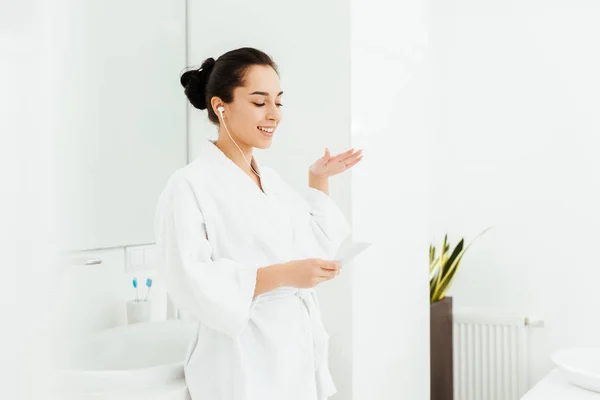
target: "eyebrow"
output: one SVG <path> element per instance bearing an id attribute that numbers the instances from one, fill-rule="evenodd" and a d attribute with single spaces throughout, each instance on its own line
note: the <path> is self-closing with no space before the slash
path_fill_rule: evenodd
<path id="1" fill-rule="evenodd" d="M 257 95 L 270 96 L 270 94 L 266 92 L 260 91 L 256 91 L 249 94 L 252 95 Z M 282 91 L 278 93 L 276 97 L 277 97 L 283 94 L 283 91 Z"/>

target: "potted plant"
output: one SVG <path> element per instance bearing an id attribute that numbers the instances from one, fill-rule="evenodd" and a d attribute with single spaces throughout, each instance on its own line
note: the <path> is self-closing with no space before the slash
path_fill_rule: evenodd
<path id="1" fill-rule="evenodd" d="M 487 228 L 476 237 L 469 245 L 465 247 L 463 237 L 452 250 L 446 234 L 444 238 L 439 256 L 436 257 L 436 248 L 430 244 L 429 253 L 430 318 L 430 369 L 431 373 L 430 380 L 431 400 L 453 400 L 453 331 L 452 298 L 445 296 L 451 285 L 465 253 L 475 240 L 491 228 Z"/>

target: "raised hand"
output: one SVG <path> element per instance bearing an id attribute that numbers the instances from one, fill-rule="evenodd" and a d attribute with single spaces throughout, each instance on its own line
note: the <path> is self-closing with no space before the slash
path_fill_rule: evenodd
<path id="1" fill-rule="evenodd" d="M 356 151 L 352 149 L 334 156 L 331 155 L 328 149 L 325 149 L 325 153 L 324 156 L 315 161 L 310 167 L 310 172 L 317 177 L 330 177 L 341 173 L 351 168 L 359 162 L 362 158 L 362 150 Z"/>

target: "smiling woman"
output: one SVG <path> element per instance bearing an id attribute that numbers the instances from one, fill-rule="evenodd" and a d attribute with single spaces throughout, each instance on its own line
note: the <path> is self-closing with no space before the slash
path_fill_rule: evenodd
<path id="1" fill-rule="evenodd" d="M 262 50 L 242 48 L 226 53 L 217 59 L 207 58 L 200 68 L 185 72 L 180 79 L 191 105 L 202 110 L 207 109 L 209 118 L 219 129 L 217 141 L 205 141 L 197 157 L 187 166 L 174 173 L 160 197 L 155 222 L 158 269 L 177 308 L 186 310 L 199 320 L 198 332 L 186 357 L 185 376 L 192 399 L 233 400 L 243 398 L 249 400 L 323 400 L 337 392 L 328 367 L 329 337 L 322 323 L 315 286 L 334 278 L 340 273 L 340 262 L 332 261 L 340 243 L 351 233 L 346 219 L 327 193 L 328 178 L 348 169 L 361 160 L 360 152 L 348 151 L 332 157 L 328 151 L 309 168 L 309 190 L 307 198 L 301 198 L 273 169 L 260 165 L 253 155 L 253 148 L 269 148 L 282 117 L 282 91 L 276 64 Z"/>
<path id="2" fill-rule="evenodd" d="M 283 93 L 280 87 L 279 76 L 275 62 L 264 52 L 251 48 L 242 48 L 225 53 L 216 61 L 212 58 L 206 59 L 200 69 L 185 72 L 180 79 L 190 103 L 199 110 L 207 109 L 209 120 L 219 126 L 219 138 L 215 145 L 230 157 L 230 150 L 234 150 L 234 163 L 238 158 L 237 149 L 247 165 L 241 166 L 260 187 L 260 181 L 252 175 L 260 176 L 250 161 L 253 148 L 265 149 L 271 146 L 273 136 L 281 119 L 281 97 Z M 223 130 L 227 133 L 228 138 L 223 135 Z"/>

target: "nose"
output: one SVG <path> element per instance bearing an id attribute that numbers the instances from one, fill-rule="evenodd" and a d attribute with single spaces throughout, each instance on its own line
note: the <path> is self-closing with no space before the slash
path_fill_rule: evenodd
<path id="1" fill-rule="evenodd" d="M 267 114 L 266 116 L 268 120 L 273 121 L 279 121 L 281 114 L 280 109 L 278 108 L 276 104 L 271 104 L 267 107 Z"/>

